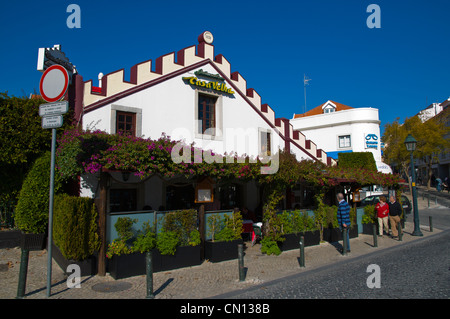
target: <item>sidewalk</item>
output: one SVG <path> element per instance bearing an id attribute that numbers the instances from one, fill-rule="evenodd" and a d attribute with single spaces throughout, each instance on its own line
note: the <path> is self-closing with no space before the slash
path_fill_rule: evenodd
<path id="1" fill-rule="evenodd" d="M 432 234 L 427 226 L 421 226 L 424 237 L 412 237 L 413 224 L 407 221 L 402 242 L 386 237 L 378 238 L 378 248 L 373 248 L 373 236 L 360 234 L 358 238 L 351 239 L 351 252 L 346 256 L 342 256 L 337 249 L 340 245 L 325 243 L 315 246 L 305 248 L 305 268 L 300 268 L 298 260 L 299 250 L 284 252 L 279 256 L 268 256 L 261 253 L 259 244 L 252 247 L 247 243 L 245 254 L 246 279 L 243 283 L 238 281 L 238 260 L 215 263 L 205 262 L 198 266 L 153 274 L 155 299 L 182 298 L 191 299 L 206 298 L 236 290 L 248 288 L 252 286 L 297 273 L 312 270 L 322 266 L 341 261 L 345 258 L 352 258 L 426 237 L 442 231 L 435 228 Z M 81 288 L 67 288 L 66 279 L 63 272 L 53 260 L 52 291 L 51 299 L 107 299 L 112 298 L 135 299 L 146 298 L 146 276 L 138 276 L 115 281 L 110 275 L 102 277 L 98 276 L 82 277 Z M 18 277 L 20 262 L 20 248 L 0 249 L 0 278 L 1 286 L 0 299 L 15 298 L 17 291 Z M 26 294 L 26 299 L 46 299 L 47 257 L 47 251 L 30 252 Z"/>

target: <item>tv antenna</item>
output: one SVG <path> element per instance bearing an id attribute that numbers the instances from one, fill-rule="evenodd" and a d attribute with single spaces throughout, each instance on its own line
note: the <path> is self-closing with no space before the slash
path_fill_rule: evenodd
<path id="1" fill-rule="evenodd" d="M 309 79 L 304 73 L 304 81 L 303 79 L 304 85 L 304 97 L 305 101 L 304 108 L 304 112 L 305 114 L 307 109 L 306 98 L 306 86 L 309 85 L 309 81 L 311 81 L 311 79 Z"/>

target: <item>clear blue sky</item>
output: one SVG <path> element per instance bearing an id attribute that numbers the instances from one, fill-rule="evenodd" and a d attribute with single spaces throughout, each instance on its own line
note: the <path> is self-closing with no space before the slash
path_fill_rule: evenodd
<path id="1" fill-rule="evenodd" d="M 128 79 L 130 67 L 137 63 L 196 44 L 198 35 L 207 29 L 214 34 L 215 54 L 223 54 L 231 64 L 232 71 L 239 71 L 247 81 L 248 87 L 254 88 L 275 111 L 277 117 L 292 118 L 293 113 L 302 113 L 304 105 L 303 73 L 313 80 L 307 88 L 307 110 L 330 99 L 355 107 L 375 107 L 379 109 L 382 125 L 395 119 L 412 116 L 432 102 L 441 102 L 450 96 L 450 0 L 369 0 L 234 1 L 185 1 L 174 0 L 168 1 L 78 1 L 0 1 L 0 34 L 2 41 L 0 56 L 0 91 L 8 91 L 10 95 L 23 96 L 38 90 L 41 73 L 36 70 L 38 48 L 59 44 L 86 81 L 93 78 L 95 84 L 99 72 L 107 73 L 124 68 Z M 381 7 L 381 29 L 369 29 L 366 24 L 367 6 L 373 2 Z M 65 23 L 69 15 L 65 10 L 73 2 L 81 7 L 81 29 L 69 29 Z"/>

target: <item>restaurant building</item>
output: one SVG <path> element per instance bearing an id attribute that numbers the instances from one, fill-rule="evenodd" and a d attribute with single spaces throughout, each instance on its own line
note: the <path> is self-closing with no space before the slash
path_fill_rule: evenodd
<path id="1" fill-rule="evenodd" d="M 111 134 L 124 133 L 139 137 L 157 139 L 164 135 L 173 140 L 183 140 L 186 144 L 194 143 L 199 148 L 221 154 L 247 155 L 251 157 L 274 154 L 279 150 L 286 150 L 294 154 L 298 160 L 320 161 L 328 165 L 335 165 L 335 160 L 328 156 L 323 146 L 312 138 L 308 139 L 289 119 L 277 117 L 273 108 L 263 103 L 260 94 L 248 84 L 243 75 L 233 69 L 229 61 L 222 55 L 215 52 L 212 34 L 207 31 L 198 36 L 198 44 L 134 65 L 130 71 L 130 79 L 125 81 L 123 68 L 107 74 L 99 74 L 99 83 L 92 80 L 84 81 L 80 75 L 74 76 L 75 86 L 74 100 L 76 119 L 84 129 L 101 130 Z M 142 181 L 135 175 L 109 171 L 107 212 L 126 211 L 148 208 L 162 210 L 189 208 L 194 205 L 195 188 L 196 184 L 181 177 L 163 178 L 156 175 Z M 205 209 L 218 210 L 244 206 L 254 211 L 261 203 L 261 194 L 255 182 L 243 183 L 238 182 L 224 185 L 215 185 L 213 190 L 214 200 L 207 204 Z M 80 196 L 98 198 L 98 178 L 90 174 L 82 174 Z M 379 131 L 369 132 L 379 135 Z"/>

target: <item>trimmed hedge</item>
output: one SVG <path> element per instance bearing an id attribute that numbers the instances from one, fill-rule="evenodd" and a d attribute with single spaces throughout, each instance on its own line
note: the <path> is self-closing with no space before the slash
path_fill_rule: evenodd
<path id="1" fill-rule="evenodd" d="M 97 211 L 92 199 L 81 197 L 75 197 L 64 194 L 55 196 L 53 234 L 54 242 L 66 259 L 79 261 L 87 258 L 92 255 L 95 251 L 99 249 L 100 242 L 98 233 L 97 218 Z"/>
<path id="2" fill-rule="evenodd" d="M 25 233 L 45 233 L 47 230 L 48 222 L 49 200 L 50 176 L 50 171 L 51 153 L 47 152 L 36 160 L 24 181 L 19 197 L 15 212 L 15 225 Z M 55 195 L 60 188 L 60 184 L 55 175 Z"/>
<path id="3" fill-rule="evenodd" d="M 355 169 L 360 168 L 367 169 L 373 171 L 377 171 L 376 163 L 373 154 L 370 152 L 354 152 L 350 153 L 338 153 L 338 167 L 343 168 Z"/>

